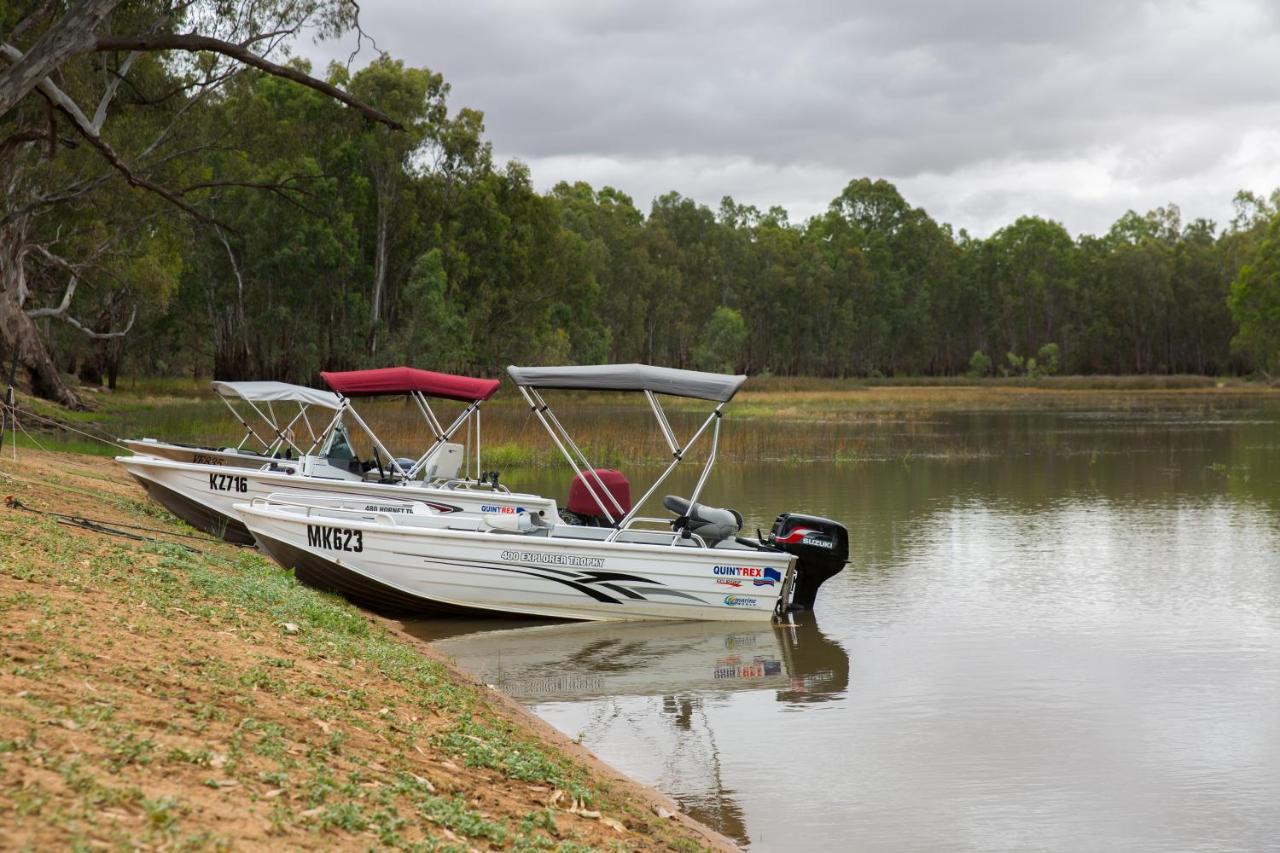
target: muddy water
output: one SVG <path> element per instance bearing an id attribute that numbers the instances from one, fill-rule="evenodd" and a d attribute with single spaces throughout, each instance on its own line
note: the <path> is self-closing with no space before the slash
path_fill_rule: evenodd
<path id="1" fill-rule="evenodd" d="M 824 588 L 815 616 L 792 626 L 670 625 L 503 627 L 461 624 L 412 626 L 459 660 L 624 771 L 673 795 L 691 814 L 757 850 L 1259 850 L 1280 848 L 1280 409 L 1262 408 L 1216 412 L 947 415 L 871 425 L 859 440 L 873 461 L 839 465 L 736 461 L 720 466 L 704 497 L 742 511 L 750 526 L 766 526 L 780 509 L 806 510 L 844 520 L 852 531 L 853 562 Z M 558 471 L 511 476 L 512 484 L 562 496 L 566 482 Z"/>

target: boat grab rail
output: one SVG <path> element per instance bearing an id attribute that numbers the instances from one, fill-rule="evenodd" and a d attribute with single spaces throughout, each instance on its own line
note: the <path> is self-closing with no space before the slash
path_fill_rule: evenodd
<path id="1" fill-rule="evenodd" d="M 489 491 L 494 493 L 507 494 L 511 494 L 510 489 L 504 484 L 494 485 L 488 482 L 481 482 L 477 483 L 471 480 L 459 478 L 442 481 L 433 481 L 439 484 L 439 487 L 452 490 L 459 490 L 464 489 Z"/>
<path id="2" fill-rule="evenodd" d="M 344 507 L 325 506 L 305 503 L 301 501 L 274 499 L 270 496 L 264 497 L 258 496 L 251 499 L 250 506 L 266 508 L 275 507 L 289 507 L 305 510 L 305 518 L 314 518 L 313 511 L 324 511 L 330 513 L 353 515 L 387 521 L 394 527 L 400 526 L 396 519 L 396 514 L 383 511 L 368 510 Z"/>
<path id="3" fill-rule="evenodd" d="M 614 542 L 625 532 L 655 536 L 670 536 L 672 546 L 683 538 L 693 539 L 699 547 L 705 548 L 709 547 L 701 536 L 691 531 L 675 531 L 670 534 L 666 534 L 662 531 L 650 530 L 632 530 L 631 526 L 637 522 L 642 522 L 666 525 L 670 524 L 670 518 L 633 516 L 622 523 L 605 538 L 604 542 Z"/>

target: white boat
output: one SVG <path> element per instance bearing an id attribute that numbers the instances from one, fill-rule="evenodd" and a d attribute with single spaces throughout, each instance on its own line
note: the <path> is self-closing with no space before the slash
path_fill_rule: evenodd
<path id="1" fill-rule="evenodd" d="M 174 459 L 148 451 L 116 458 L 155 501 L 194 526 L 240 544 L 252 544 L 253 539 L 234 505 L 280 492 L 321 501 L 333 496 L 351 499 L 353 505 L 392 514 L 408 500 L 419 502 L 438 515 L 475 513 L 496 515 L 541 514 L 554 518 L 557 512 L 555 501 L 532 495 L 512 492 L 497 482 L 496 474 L 481 480 L 479 406 L 497 391 L 499 382 L 401 367 L 322 374 L 338 403 L 328 421 L 319 431 L 320 440 L 296 458 L 258 458 L 256 466 L 211 459 Z M 406 396 L 414 401 L 434 439 L 417 458 L 395 458 L 353 406 L 353 397 Z M 464 447 L 449 440 L 464 425 L 474 426 L 476 477 L 459 476 L 465 456 Z M 351 443 L 344 419 L 349 418 L 367 434 L 373 448 L 372 459 L 360 460 Z M 443 426 L 431 406 L 430 399 L 449 399 L 467 404 L 450 426 Z M 318 396 L 330 393 L 304 388 Z M 310 401 L 317 406 L 322 396 Z"/>
<path id="2" fill-rule="evenodd" d="M 326 435 L 323 425 L 331 422 L 334 413 L 343 407 L 342 399 L 335 393 L 287 383 L 270 381 L 235 382 L 215 381 L 211 385 L 246 432 L 237 446 L 215 447 L 197 446 L 161 441 L 153 438 L 127 439 L 122 442 L 136 454 L 198 464 L 258 468 L 275 458 L 303 457 L 314 451 Z M 313 408 L 328 410 L 318 432 L 307 411 Z M 280 403 L 298 407 L 287 419 L 276 414 L 274 406 Z M 233 404 L 233 400 L 239 401 L 263 422 L 257 426 Z M 303 427 L 311 439 L 305 451 L 295 439 Z"/>
<path id="3" fill-rule="evenodd" d="M 390 513 L 338 501 L 313 502 L 297 495 L 271 495 L 234 506 L 259 545 L 305 581 L 384 610 L 424 614 L 503 614 L 582 620 L 705 619 L 718 620 L 765 620 L 792 607 L 812 608 L 820 584 L 843 567 L 848 555 L 847 530 L 835 521 L 792 513 L 781 514 L 764 540 L 740 537 L 742 519 L 737 513 L 697 503 L 715 461 L 722 411 L 747 378 L 631 364 L 584 367 L 512 368 L 507 371 L 576 474 L 566 517 L 544 512 L 482 517 L 443 514 L 422 503 Z M 593 468 L 541 395 L 543 389 L 588 389 L 644 393 L 675 458 L 633 506 L 627 482 L 616 472 Z M 642 517 L 637 512 L 711 427 L 713 435 L 707 461 L 689 500 L 669 495 L 663 502 L 675 517 Z M 708 417 L 686 442 L 679 444 L 658 398 L 658 393 L 714 402 Z"/>

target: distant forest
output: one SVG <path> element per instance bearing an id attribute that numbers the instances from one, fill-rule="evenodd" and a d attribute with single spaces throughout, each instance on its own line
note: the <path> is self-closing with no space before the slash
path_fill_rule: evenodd
<path id="1" fill-rule="evenodd" d="M 1231 222 L 1183 221 L 1175 206 L 1121 216 L 1106 234 L 1074 238 L 1057 222 L 1026 215 L 983 239 L 936 221 L 883 180 L 854 179 L 815 218 L 793 223 L 781 208 L 763 210 L 725 198 L 714 209 L 672 191 L 645 210 L 615 188 L 563 183 L 541 194 L 522 163 L 495 164 L 479 112 L 449 107 L 449 86 L 439 74 L 383 57 L 353 75 L 334 64 L 323 81 L 404 126 L 397 132 L 320 90 L 254 68 L 227 68 L 195 52 L 183 63 L 100 44 L 92 57 L 63 66 L 58 83 L 85 104 L 110 103 L 97 127 L 119 164 L 69 119 L 30 96 L 10 110 L 0 131 L 0 177 L 9 189 L 0 202 L 0 271 L 61 372 L 112 385 L 120 373 L 314 381 L 320 370 L 406 363 L 433 369 L 494 375 L 509 363 L 636 361 L 723 371 L 825 376 L 1087 373 L 1246 373 L 1280 369 L 1280 195 L 1238 194 Z"/>

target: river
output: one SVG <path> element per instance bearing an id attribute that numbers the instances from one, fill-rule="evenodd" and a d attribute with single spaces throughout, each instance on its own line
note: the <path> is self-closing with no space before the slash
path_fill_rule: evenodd
<path id="1" fill-rule="evenodd" d="M 1280 411 L 1261 406 L 1213 410 L 944 414 L 863 425 L 865 458 L 856 464 L 728 461 L 715 472 L 703 500 L 740 509 L 750 527 L 768 528 L 777 511 L 796 510 L 834 517 L 851 529 L 852 562 L 824 587 L 815 612 L 791 625 L 548 625 L 518 628 L 481 623 L 409 623 L 421 635 L 623 771 L 672 795 L 689 813 L 754 850 L 1261 850 L 1280 846 Z M 563 497 L 566 476 L 542 469 L 511 477 L 512 485 Z M 767 420 L 750 420 L 734 429 L 768 429 Z M 654 469 L 629 472 L 638 486 Z M 692 471 L 670 491 L 689 487 Z"/>

